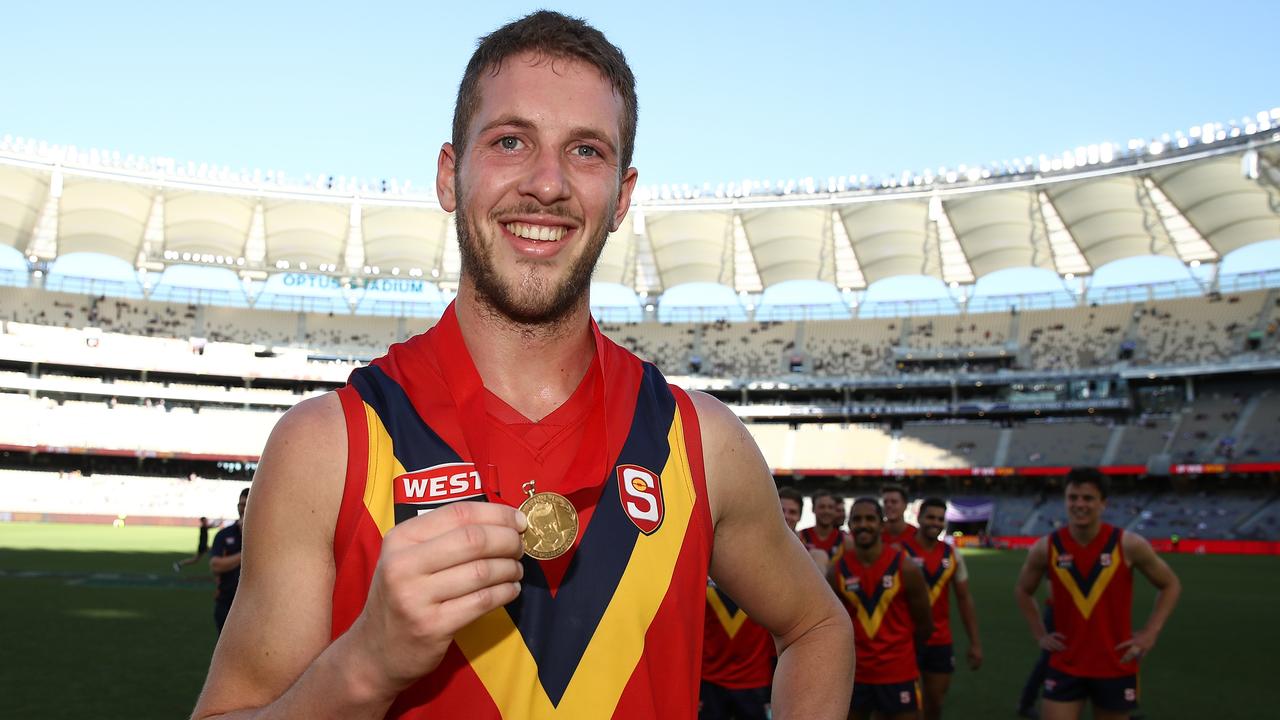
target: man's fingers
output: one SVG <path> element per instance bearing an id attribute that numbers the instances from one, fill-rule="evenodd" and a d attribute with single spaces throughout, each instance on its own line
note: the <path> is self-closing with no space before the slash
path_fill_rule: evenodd
<path id="1" fill-rule="evenodd" d="M 431 574 L 477 560 L 503 558 L 513 560 L 520 557 L 523 551 L 519 533 L 509 526 L 471 524 L 454 528 L 429 540 L 403 547 L 395 551 L 397 564 L 404 573 Z"/>
<path id="2" fill-rule="evenodd" d="M 395 526 L 386 536 L 384 543 L 394 546 L 425 541 L 446 533 L 456 528 L 471 525 L 490 525 L 508 527 L 520 534 L 527 526 L 527 520 L 518 509 L 496 503 L 470 502 L 457 502 L 438 509 L 425 513 Z"/>
<path id="3" fill-rule="evenodd" d="M 432 575 L 423 601 L 442 604 L 468 595 L 484 588 L 519 582 L 523 575 L 523 567 L 519 561 L 508 558 L 489 558 L 477 560 L 445 569 Z"/>
<path id="4" fill-rule="evenodd" d="M 451 636 L 476 619 L 496 608 L 502 607 L 515 599 L 520 591 L 520 583 L 511 582 L 488 586 L 439 604 L 437 616 L 442 624 Z"/>

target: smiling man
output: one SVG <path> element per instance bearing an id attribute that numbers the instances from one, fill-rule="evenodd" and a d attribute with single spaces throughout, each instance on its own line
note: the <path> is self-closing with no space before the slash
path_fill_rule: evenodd
<path id="1" fill-rule="evenodd" d="M 1092 703 L 1095 719 L 1127 718 L 1138 707 L 1138 663 L 1150 652 L 1182 592 L 1179 579 L 1142 536 L 1102 522 L 1108 488 L 1106 477 L 1095 468 L 1075 468 L 1068 473 L 1065 494 L 1068 525 L 1037 541 L 1030 550 L 1015 587 L 1015 599 L 1039 646 L 1050 654 L 1043 690 L 1042 717 L 1046 720 L 1074 720 L 1080 717 L 1086 702 Z M 1157 590 L 1156 604 L 1144 628 L 1134 633 L 1131 624 L 1133 568 L 1142 573 Z M 1056 632 L 1047 631 L 1033 597 L 1044 575 L 1049 574 Z"/>
<path id="2" fill-rule="evenodd" d="M 904 543 L 903 549 L 922 571 L 928 587 L 934 630 L 927 642 L 916 647 L 917 664 L 921 674 L 923 689 L 923 720 L 941 719 L 943 701 L 948 690 L 955 664 L 950 619 L 950 594 L 954 591 L 963 625 L 969 641 L 967 656 L 970 669 L 978 670 L 984 657 L 979 637 L 975 606 L 969 590 L 968 571 L 961 554 L 940 538 L 946 526 L 946 500 L 930 496 L 921 502 L 917 516 L 918 529 L 914 538 Z"/>
<path id="3" fill-rule="evenodd" d="M 928 588 L 921 569 L 909 559 L 904 551 L 888 547 L 883 541 L 884 517 L 879 500 L 863 496 L 854 500 L 849 511 L 849 532 L 834 558 L 828 559 L 822 550 L 810 549 L 810 557 L 821 567 L 825 565 L 829 583 L 846 608 L 855 632 L 857 675 L 852 690 L 850 720 L 916 720 L 921 706 L 919 675 L 914 647 L 925 643 L 933 631 Z"/>
<path id="4" fill-rule="evenodd" d="M 773 635 L 779 651 L 773 694 L 775 718 L 844 718 L 852 669 L 852 637 L 840 607 L 782 519 L 769 469 L 742 424 L 717 400 L 669 386 L 657 370 L 603 337 L 589 316 L 589 275 L 608 235 L 626 216 L 638 173 L 630 166 L 637 118 L 634 78 L 620 51 L 580 20 L 540 11 L 484 37 L 469 63 L 458 92 L 452 139 L 438 154 L 437 192 L 443 209 L 454 212 L 463 262 L 457 299 L 433 328 L 392 348 L 335 392 L 298 404 L 275 428 L 263 454 L 245 530 L 255 538 L 245 559 L 239 595 L 214 657 L 195 717 L 693 718 L 696 714 L 707 577 Z"/>

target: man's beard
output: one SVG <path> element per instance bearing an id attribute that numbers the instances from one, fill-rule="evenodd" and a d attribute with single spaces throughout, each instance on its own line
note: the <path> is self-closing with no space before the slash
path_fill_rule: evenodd
<path id="1" fill-rule="evenodd" d="M 593 271 L 609 233 L 609 220 L 615 211 L 615 203 L 611 202 L 600 222 L 596 236 L 586 239 L 587 243 L 582 253 L 570 266 L 567 273 L 558 284 L 536 272 L 539 261 L 518 258 L 515 265 L 524 272 L 514 284 L 509 284 L 500 276 L 494 262 L 495 246 L 501 239 L 488 236 L 482 231 L 474 234 L 459 192 L 459 203 L 455 217 L 461 260 L 462 274 L 470 278 L 482 303 L 515 323 L 523 325 L 552 325 L 569 316 L 583 297 L 588 294 Z M 579 220 L 562 208 L 531 205 L 515 208 L 515 214 L 548 214 Z M 490 212 L 489 222 L 497 226 L 496 214 L 512 212 L 510 207 Z M 582 222 L 577 222 L 579 228 L 585 227 Z"/>

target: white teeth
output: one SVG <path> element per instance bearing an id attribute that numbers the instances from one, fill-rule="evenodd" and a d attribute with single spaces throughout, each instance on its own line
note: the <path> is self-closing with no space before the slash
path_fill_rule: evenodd
<path id="1" fill-rule="evenodd" d="M 514 235 L 525 239 L 543 242 L 558 241 L 563 238 L 565 228 L 561 226 L 552 226 L 534 225 L 522 223 L 507 223 L 504 227 Z"/>

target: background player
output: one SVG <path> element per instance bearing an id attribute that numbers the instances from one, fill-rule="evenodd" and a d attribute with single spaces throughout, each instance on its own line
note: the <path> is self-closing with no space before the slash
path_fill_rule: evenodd
<path id="1" fill-rule="evenodd" d="M 939 539 L 945 528 L 946 501 L 932 496 L 922 501 L 917 516 L 919 528 L 914 538 L 904 544 L 904 549 L 922 570 L 928 585 L 934 631 L 926 643 L 917 647 L 917 662 L 922 679 L 925 720 L 934 720 L 941 717 L 943 700 L 949 688 L 955 663 L 950 622 L 950 593 L 953 588 L 962 620 L 969 641 L 967 657 L 971 669 L 976 670 L 981 666 L 983 655 L 978 632 L 975 606 L 969 590 L 967 569 L 961 554 Z"/>
<path id="2" fill-rule="evenodd" d="M 760 625 L 748 617 L 729 596 L 708 579 L 699 716 L 700 720 L 766 720 L 769 715 L 769 700 L 776 653 L 772 636 Z"/>
<path id="3" fill-rule="evenodd" d="M 799 536 L 806 549 L 823 551 L 829 558 L 837 553 L 846 538 L 846 534 L 836 523 L 837 517 L 836 498 L 831 491 L 822 489 L 815 492 L 811 498 L 816 525 L 799 531 Z"/>
<path id="4" fill-rule="evenodd" d="M 1108 489 L 1105 476 L 1094 468 L 1076 468 L 1068 473 L 1065 493 L 1068 525 L 1037 541 L 1029 552 L 1015 588 L 1015 599 L 1038 644 L 1051 653 L 1042 704 L 1042 717 L 1048 720 L 1071 720 L 1080 717 L 1086 699 L 1093 704 L 1095 719 L 1125 718 L 1138 706 L 1137 664 L 1155 645 L 1159 634 L 1177 602 L 1182 588 L 1177 577 L 1142 536 L 1102 522 Z M 1136 567 L 1157 589 L 1155 606 L 1144 628 L 1134 633 L 1131 628 L 1132 571 Z M 1056 631 L 1050 633 L 1044 626 L 1033 596 L 1046 572 L 1050 579 Z"/>
<path id="5" fill-rule="evenodd" d="M 243 546 L 242 525 L 250 489 L 245 487 L 240 494 L 237 507 L 238 517 L 235 522 L 219 531 L 215 536 L 210 551 L 210 568 L 216 579 L 214 614 L 216 628 L 220 636 L 230 610 L 238 588 Z"/>
<path id="6" fill-rule="evenodd" d="M 781 487 L 778 491 L 784 521 L 792 532 L 797 532 L 796 528 L 802 516 L 803 504 L 803 497 L 801 493 L 792 487 Z"/>
<path id="7" fill-rule="evenodd" d="M 885 543 L 895 549 L 901 549 L 904 543 L 915 536 L 917 528 L 906 522 L 904 515 L 910 500 L 904 486 L 891 482 L 881 487 L 881 501 L 884 513 L 884 523 Z"/>
<path id="8" fill-rule="evenodd" d="M 915 720 L 921 704 L 918 672 L 914 649 L 917 644 L 924 644 L 933 632 L 928 590 L 923 574 L 904 552 L 887 547 L 882 540 L 883 524 L 881 506 L 874 498 L 858 498 L 851 504 L 849 520 L 850 534 L 836 557 L 828 561 L 821 550 L 810 551 L 816 563 L 828 566 L 828 578 L 849 614 L 855 630 L 856 670 L 850 717 L 864 720 L 874 716 L 886 720 Z"/>
<path id="9" fill-rule="evenodd" d="M 195 554 L 189 557 L 174 562 L 172 568 L 174 572 L 180 572 L 182 567 L 196 563 L 208 552 L 209 546 L 209 530 L 214 526 L 207 517 L 201 517 L 198 532 L 198 544 Z"/>

